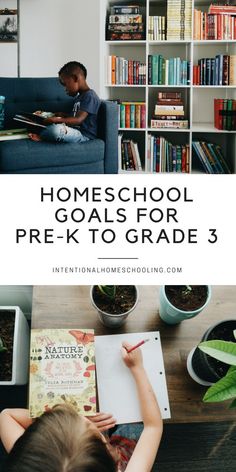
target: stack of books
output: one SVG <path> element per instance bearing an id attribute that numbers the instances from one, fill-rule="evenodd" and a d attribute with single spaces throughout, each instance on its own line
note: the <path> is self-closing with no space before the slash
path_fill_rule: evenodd
<path id="1" fill-rule="evenodd" d="M 108 19 L 107 34 L 107 40 L 140 40 L 145 39 L 145 26 L 139 5 L 115 5 L 111 7 L 110 12 Z"/>
<path id="2" fill-rule="evenodd" d="M 188 129 L 188 120 L 186 120 L 185 114 L 184 105 L 181 92 L 158 92 L 158 97 L 157 102 L 155 106 L 153 119 L 151 119 L 151 128 L 173 128 Z"/>
<path id="3" fill-rule="evenodd" d="M 131 139 L 125 139 L 124 140 L 123 135 L 119 135 L 118 140 L 118 144 L 119 162 L 120 160 L 122 170 L 129 171 L 142 171 L 142 168 L 140 156 L 138 145 L 136 142 Z"/>
<path id="4" fill-rule="evenodd" d="M 145 128 L 146 124 L 146 106 L 145 102 L 121 102 L 119 105 L 119 127 L 122 128 Z"/>
<path id="5" fill-rule="evenodd" d="M 193 85 L 236 85 L 236 55 L 219 54 L 212 58 L 203 58 L 198 60 L 198 65 L 193 65 Z"/>
<path id="6" fill-rule="evenodd" d="M 214 99 L 214 125 L 216 129 L 223 130 L 232 131 L 236 130 L 236 100 L 232 99 Z"/>
<path id="7" fill-rule="evenodd" d="M 224 5 L 210 5 L 208 13 L 194 8 L 194 40 L 232 40 L 236 39 L 236 6 Z"/>
<path id="8" fill-rule="evenodd" d="M 173 172 L 184 173 L 189 172 L 189 145 L 187 144 L 176 145 L 169 142 L 163 137 L 148 135 L 148 147 L 149 157 L 152 164 L 152 172 Z"/>
<path id="9" fill-rule="evenodd" d="M 222 149 L 218 144 L 211 143 L 199 141 L 193 141 L 192 146 L 193 144 L 193 151 L 196 157 L 198 158 L 206 172 L 212 174 L 227 174 L 231 173 L 223 154 Z"/>
<path id="10" fill-rule="evenodd" d="M 167 40 L 175 41 L 182 40 L 191 40 L 191 31 L 192 9 L 192 0 L 167 0 Z"/>
<path id="11" fill-rule="evenodd" d="M 133 60 L 128 60 L 122 57 L 114 56 L 114 55 L 108 56 L 107 67 L 107 85 L 146 85 L 146 64 L 139 61 Z"/>
<path id="12" fill-rule="evenodd" d="M 151 85 L 190 85 L 190 62 L 186 60 L 181 60 L 180 57 L 165 59 L 162 55 L 158 54 L 159 55 L 148 55 L 148 83 Z"/>
<path id="13" fill-rule="evenodd" d="M 166 17 L 164 16 L 149 16 L 148 31 L 148 40 L 151 41 L 157 41 L 166 40 Z"/>

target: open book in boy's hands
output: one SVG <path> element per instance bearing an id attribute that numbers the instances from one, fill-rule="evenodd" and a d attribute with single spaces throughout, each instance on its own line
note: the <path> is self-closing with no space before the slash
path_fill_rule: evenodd
<path id="1" fill-rule="evenodd" d="M 45 128 L 47 125 L 46 120 L 51 117 L 55 114 L 51 112 L 41 111 L 36 111 L 33 113 L 26 112 L 22 112 L 20 113 L 15 115 L 14 120 L 16 120 L 24 123 L 31 126 L 36 126 L 41 128 Z"/>

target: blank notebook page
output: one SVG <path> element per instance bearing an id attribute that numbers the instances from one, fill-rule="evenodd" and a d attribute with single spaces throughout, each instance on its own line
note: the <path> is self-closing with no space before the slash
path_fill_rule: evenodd
<path id="1" fill-rule="evenodd" d="M 131 373 L 124 363 L 121 354 L 122 341 L 126 341 L 133 346 L 144 339 L 148 339 L 150 341 L 141 346 L 144 366 L 157 398 L 161 411 L 163 419 L 170 418 L 170 412 L 168 396 L 163 359 L 159 332 L 146 332 L 144 333 L 133 333 L 117 335 L 95 336 L 95 349 L 96 361 L 97 381 L 99 404 L 99 410 L 106 413 L 112 413 L 116 419 L 118 424 L 137 422 L 142 420 L 135 383 Z"/>

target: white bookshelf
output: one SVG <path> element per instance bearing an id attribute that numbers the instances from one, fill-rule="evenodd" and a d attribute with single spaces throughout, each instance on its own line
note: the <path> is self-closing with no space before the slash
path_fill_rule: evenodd
<path id="1" fill-rule="evenodd" d="M 120 99 L 124 101 L 146 101 L 146 127 L 141 129 L 127 129 L 123 128 L 119 130 L 125 137 L 133 139 L 138 143 L 141 157 L 143 172 L 151 172 L 148 156 L 148 135 L 163 136 L 174 144 L 190 144 L 190 173 L 199 172 L 201 166 L 192 154 L 192 140 L 207 140 L 221 145 L 226 159 L 233 173 L 236 173 L 236 131 L 217 130 L 214 126 L 214 98 L 229 98 L 236 99 L 236 86 L 197 86 L 192 84 L 192 68 L 198 59 L 205 57 L 213 57 L 217 54 L 236 54 L 236 40 L 193 40 L 193 26 L 192 29 L 192 39 L 176 41 L 169 40 L 153 41 L 148 41 L 148 21 L 149 15 L 166 16 L 167 0 L 101 0 L 101 69 L 100 73 L 101 97 L 105 99 Z M 113 85 L 107 84 L 106 59 L 110 54 L 140 61 L 148 64 L 148 58 L 149 54 L 161 54 L 166 58 L 178 56 L 191 62 L 191 70 L 190 85 L 149 85 L 146 77 L 146 85 Z M 111 5 L 141 4 L 145 16 L 146 28 L 146 39 L 138 41 L 106 41 L 107 17 Z M 162 90 L 172 91 L 181 91 L 183 96 L 189 122 L 189 129 L 150 129 L 150 122 L 157 96 L 157 92 Z M 192 0 L 192 21 L 195 7 L 207 12 L 211 0 Z M 236 5 L 236 0 L 232 0 L 229 4 Z M 121 162 L 119 168 L 121 169 Z"/>

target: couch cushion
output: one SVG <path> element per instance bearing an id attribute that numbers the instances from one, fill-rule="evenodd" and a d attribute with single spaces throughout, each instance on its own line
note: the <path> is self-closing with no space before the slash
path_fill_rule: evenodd
<path id="1" fill-rule="evenodd" d="M 19 128 L 24 127 L 18 122 L 13 120 L 14 114 L 22 112 L 33 112 L 37 110 L 71 112 L 72 110 L 74 99 L 67 96 L 64 89 L 59 82 L 58 78 L 0 78 L 0 95 L 4 95 L 6 97 L 5 106 L 5 128 Z"/>
<path id="2" fill-rule="evenodd" d="M 97 173 L 96 167 L 99 162 L 99 169 L 102 162 L 104 167 L 104 150 L 105 146 L 104 141 L 98 139 L 79 144 L 61 144 L 40 142 L 36 142 L 27 139 L 23 140 L 5 141 L 0 143 L 0 168 L 2 173 L 6 172 L 11 173 L 18 172 L 27 173 L 28 170 L 34 169 L 57 168 L 56 172 L 60 172 L 60 167 L 63 174 L 63 167 L 80 165 L 85 167 L 84 171 L 86 174 L 86 165 L 90 164 L 89 168 L 94 167 L 94 173 Z M 41 171 L 45 174 L 45 169 Z"/>

